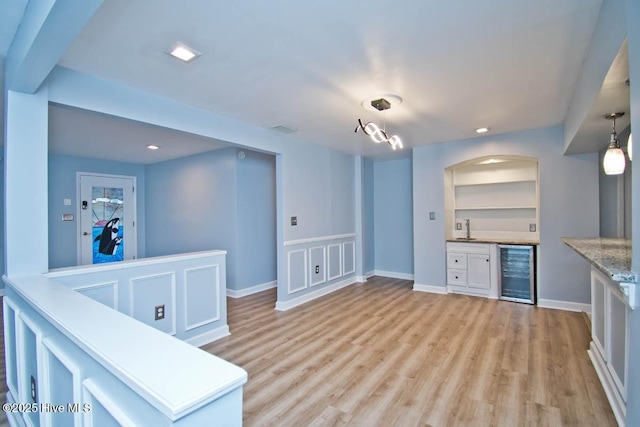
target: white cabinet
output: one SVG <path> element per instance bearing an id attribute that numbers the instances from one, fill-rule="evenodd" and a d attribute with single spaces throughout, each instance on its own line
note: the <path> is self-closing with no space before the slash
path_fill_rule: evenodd
<path id="1" fill-rule="evenodd" d="M 490 288 L 490 254 L 479 254 L 471 253 L 467 255 L 467 286 L 475 288 L 486 289 Z"/>
<path id="2" fill-rule="evenodd" d="M 602 384 L 605 389 L 615 416 L 620 425 L 624 425 L 626 410 L 626 395 L 627 383 L 629 331 L 628 318 L 629 310 L 618 284 L 597 270 L 592 268 L 591 277 L 592 317 L 592 339 L 589 354 Z"/>
<path id="3" fill-rule="evenodd" d="M 447 242 L 447 283 L 449 292 L 453 292 L 485 296 L 489 296 L 492 289 L 492 279 L 496 277 L 497 272 L 493 271 L 495 264 L 492 247 L 496 245 L 481 243 L 467 243 Z"/>

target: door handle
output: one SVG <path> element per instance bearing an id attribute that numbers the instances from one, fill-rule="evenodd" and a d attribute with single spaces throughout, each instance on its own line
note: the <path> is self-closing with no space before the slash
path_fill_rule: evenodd
<path id="1" fill-rule="evenodd" d="M 85 232 L 87 231 L 83 232 L 84 237 L 85 236 L 89 235 L 89 232 Z"/>

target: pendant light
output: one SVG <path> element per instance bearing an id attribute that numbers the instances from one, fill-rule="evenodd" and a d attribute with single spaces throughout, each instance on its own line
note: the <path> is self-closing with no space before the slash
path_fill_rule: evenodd
<path id="1" fill-rule="evenodd" d="M 376 143 L 386 142 L 394 150 L 403 148 L 402 142 L 399 136 L 395 135 L 389 136 L 386 131 L 386 121 L 384 122 L 382 130 L 375 122 L 363 123 L 361 119 L 358 119 L 358 126 L 356 127 L 354 132 L 356 132 L 360 129 Z M 387 100 L 383 98 L 371 100 L 371 106 L 382 113 L 386 110 L 391 108 L 391 103 Z"/>
<path id="2" fill-rule="evenodd" d="M 625 169 L 625 157 L 624 153 L 620 147 L 620 143 L 615 130 L 615 119 L 624 115 L 624 112 L 618 112 L 606 115 L 603 117 L 612 121 L 612 130 L 609 145 L 603 160 L 603 167 L 606 175 L 615 175 L 622 174 Z"/>
<path id="3" fill-rule="evenodd" d="M 632 161 L 632 145 L 633 147 L 632 138 L 632 134 L 631 132 L 628 139 L 627 148 L 627 153 L 630 161 Z"/>

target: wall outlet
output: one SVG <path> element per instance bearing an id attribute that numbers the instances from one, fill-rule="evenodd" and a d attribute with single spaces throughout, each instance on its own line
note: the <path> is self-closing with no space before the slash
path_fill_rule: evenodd
<path id="1" fill-rule="evenodd" d="M 435 212 L 429 212 L 429 219 L 431 220 L 435 220 Z"/>
<path id="2" fill-rule="evenodd" d="M 164 304 L 162 305 L 155 306 L 155 320 L 161 320 L 165 318 L 165 306 Z"/>
<path id="3" fill-rule="evenodd" d="M 456 223 L 456 230 L 462 230 L 462 223 Z"/>
<path id="4" fill-rule="evenodd" d="M 291 226 L 297 226 L 297 218 L 296 216 L 292 216 L 291 219 Z"/>
<path id="5" fill-rule="evenodd" d="M 33 402 L 33 403 L 37 403 L 37 392 L 36 381 L 33 375 L 30 377 L 31 389 L 31 398 Z"/>
<path id="6" fill-rule="evenodd" d="M 536 232 L 536 224 L 534 223 L 530 224 L 529 225 L 529 231 L 532 232 Z"/>
<path id="7" fill-rule="evenodd" d="M 74 214 L 70 213 L 66 214 L 62 214 L 62 221 L 73 221 L 74 219 Z"/>
<path id="8" fill-rule="evenodd" d="M 320 270 L 319 265 L 316 265 L 315 268 L 315 273 L 318 274 L 320 273 Z"/>

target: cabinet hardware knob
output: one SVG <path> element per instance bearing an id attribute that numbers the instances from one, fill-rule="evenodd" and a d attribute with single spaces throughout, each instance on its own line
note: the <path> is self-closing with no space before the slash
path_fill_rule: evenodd
<path id="1" fill-rule="evenodd" d="M 489 262 L 489 259 L 486 259 L 486 262 Z"/>
<path id="2" fill-rule="evenodd" d="M 455 279 L 458 279 L 458 276 L 455 276 Z"/>
<path id="3" fill-rule="evenodd" d="M 456 263 L 459 261 L 456 259 L 455 262 Z"/>

